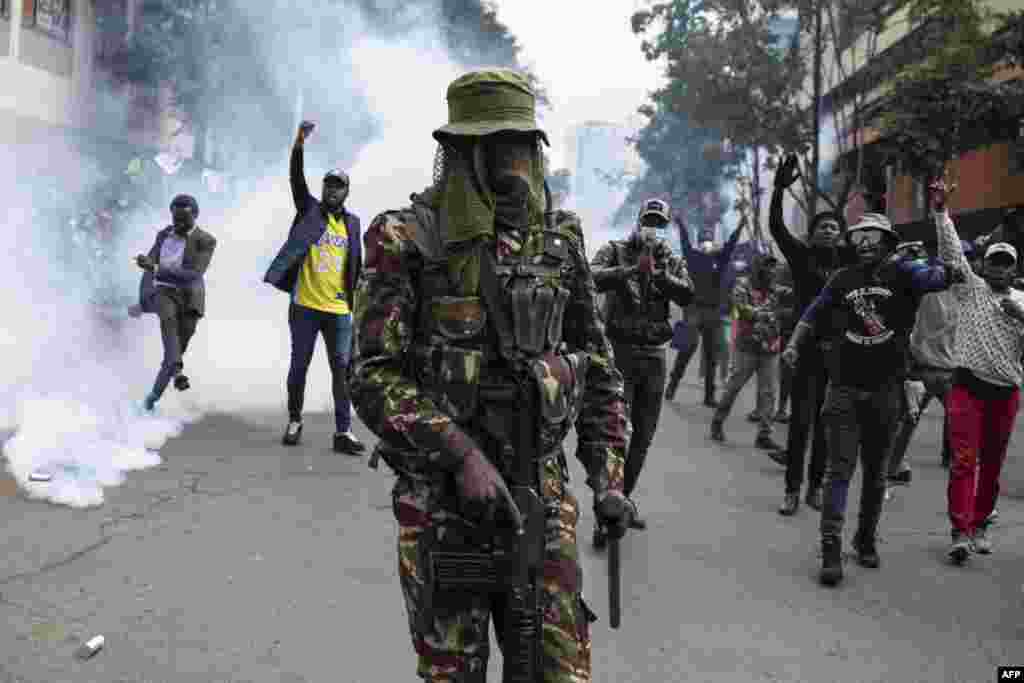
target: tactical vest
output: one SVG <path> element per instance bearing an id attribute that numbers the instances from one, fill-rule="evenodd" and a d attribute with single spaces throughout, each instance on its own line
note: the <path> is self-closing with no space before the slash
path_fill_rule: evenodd
<path id="1" fill-rule="evenodd" d="M 423 260 L 414 285 L 419 302 L 412 345 L 407 356 L 407 371 L 446 414 L 476 438 L 507 443 L 508 415 L 516 412 L 522 383 L 533 383 L 539 394 L 540 456 L 546 456 L 558 449 L 579 413 L 590 355 L 582 350 L 570 354 L 563 339 L 563 325 L 574 279 L 584 276 L 575 270 L 569 240 L 576 237 L 567 229 L 552 224 L 537 235 L 527 236 L 520 252 L 497 264 L 485 254 L 481 275 L 481 296 L 457 296 L 448 274 L 447 257 L 436 215 L 429 207 L 415 203 L 402 219 Z M 474 246 L 495 253 L 493 242 Z M 486 296 L 490 280 L 492 297 Z"/>

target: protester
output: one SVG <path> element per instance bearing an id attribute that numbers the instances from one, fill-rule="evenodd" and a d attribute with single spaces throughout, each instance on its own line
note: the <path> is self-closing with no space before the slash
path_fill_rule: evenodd
<path id="1" fill-rule="evenodd" d="M 678 386 L 699 343 L 702 349 L 705 365 L 704 381 L 705 389 L 704 406 L 715 407 L 716 375 L 719 360 L 716 351 L 723 342 L 722 319 L 723 307 L 728 307 L 723 290 L 723 277 L 746 223 L 744 217 L 737 228 L 721 250 L 715 252 L 712 241 L 703 241 L 698 249 L 692 248 L 685 225 L 678 224 L 683 253 L 694 288 L 693 302 L 686 312 L 686 321 L 690 329 L 691 343 L 687 351 L 676 355 L 665 393 L 666 400 L 674 400 Z"/>
<path id="2" fill-rule="evenodd" d="M 693 290 L 685 262 L 673 254 L 664 234 L 670 220 L 670 206 L 661 199 L 651 199 L 644 202 L 638 216 L 636 228 L 627 240 L 610 242 L 600 248 L 590 264 L 598 291 L 605 294 L 606 330 L 613 347 L 616 363 L 625 380 L 625 394 L 634 430 L 626 460 L 623 492 L 634 504 L 633 528 L 646 529 L 646 522 L 636 511 L 636 504 L 632 497 L 645 460 L 658 426 L 666 374 L 665 344 L 674 334 L 669 325 L 671 302 L 682 308 L 691 301 Z M 599 527 L 595 527 L 594 546 L 604 546 L 605 532 Z"/>
<path id="3" fill-rule="evenodd" d="M 136 256 L 137 266 L 144 271 L 139 288 L 139 303 L 129 311 L 135 317 L 144 312 L 159 315 L 163 350 L 163 360 L 151 391 L 143 401 L 146 411 L 152 411 L 173 377 L 175 388 L 181 392 L 190 388 L 189 378 L 183 374 L 183 357 L 194 334 L 199 320 L 205 315 L 205 276 L 217 243 L 215 238 L 196 224 L 199 213 L 198 203 L 190 195 L 177 195 L 170 205 L 172 224 L 159 232 L 149 254 Z"/>
<path id="4" fill-rule="evenodd" d="M 888 475 L 890 484 L 908 485 L 912 479 L 911 469 L 905 459 L 909 444 L 922 414 L 932 400 L 937 398 L 945 409 L 946 399 L 957 363 L 955 351 L 955 337 L 958 303 L 952 290 L 930 293 L 922 297 L 909 345 L 911 365 L 904 388 L 904 407 L 899 422 L 891 456 Z M 942 461 L 949 462 L 948 419 L 947 414 L 944 418 Z M 917 247 L 916 260 L 923 261 L 927 257 L 922 245 Z M 973 254 L 973 245 L 963 241 L 964 254 Z"/>
<path id="5" fill-rule="evenodd" d="M 827 361 L 831 340 L 826 338 L 818 345 L 800 350 L 799 362 L 792 368 L 791 418 L 787 436 L 785 488 L 784 499 L 778 513 L 789 516 L 794 515 L 799 507 L 808 440 L 813 435 L 810 460 L 807 464 L 806 503 L 814 509 L 821 510 L 822 488 L 827 454 L 824 424 L 819 418 L 828 382 Z M 821 212 L 811 219 L 806 243 L 795 237 L 786 226 L 783 217 L 783 203 L 785 192 L 800 176 L 796 155 L 790 155 L 779 167 L 775 176 L 769 224 L 771 234 L 789 265 L 795 289 L 797 317 L 814 301 L 830 277 L 843 265 L 839 243 L 845 229 L 845 219 L 833 212 Z"/>
<path id="6" fill-rule="evenodd" d="M 846 241 L 854 251 L 858 264 L 838 271 L 802 316 L 784 353 L 785 361 L 794 364 L 812 335 L 835 338 L 835 368 L 821 417 L 826 426 L 829 455 L 820 528 L 822 543 L 822 563 L 819 579 L 824 585 L 835 585 L 842 579 L 841 542 L 849 486 L 859 458 L 864 464 L 859 521 L 853 544 L 860 565 L 876 569 L 880 563 L 876 545 L 876 533 L 882 510 L 888 457 L 903 385 L 907 339 L 916 317 L 916 307 L 920 294 L 947 288 L 952 278 L 946 267 L 921 265 L 901 258 L 887 259 L 899 240 L 885 215 L 868 213 L 846 232 Z"/>
<path id="7" fill-rule="evenodd" d="M 283 445 L 294 446 L 300 442 L 303 426 L 302 418 L 307 375 L 318 335 L 322 335 L 326 344 L 331 375 L 335 417 L 334 452 L 357 455 L 366 449 L 351 430 L 352 411 L 349 393 L 349 363 L 352 356 L 354 296 L 362 265 L 360 219 L 345 208 L 350 186 L 348 175 L 341 170 L 330 170 L 323 176 L 321 200 L 312 197 L 306 181 L 304 166 L 304 144 L 315 126 L 310 122 L 302 122 L 292 149 L 290 165 L 290 184 L 297 213 L 287 239 L 267 271 L 264 281 L 289 294 L 291 299 L 288 318 L 291 337 L 291 358 L 287 381 L 289 422 L 282 438 Z"/>
<path id="8" fill-rule="evenodd" d="M 949 437 L 952 455 L 947 492 L 948 512 L 952 529 L 949 556 L 954 564 L 964 564 L 971 551 L 987 555 L 993 550 L 988 530 L 999 492 L 999 480 L 1019 406 L 1019 388 L 1024 378 L 1021 361 L 1024 350 L 1024 294 L 1010 287 L 1018 271 L 1019 256 L 1015 247 L 1007 242 L 989 243 L 985 250 L 980 275 L 971 271 L 947 208 L 948 187 L 942 180 L 930 185 L 931 205 L 937 226 L 940 258 L 967 272 L 966 281 L 952 288 L 959 305 L 955 341 L 957 363 L 947 401 L 949 420 Z"/>
<path id="9" fill-rule="evenodd" d="M 735 365 L 722 398 L 719 402 L 711 422 L 710 439 L 721 442 L 725 440 L 723 426 L 739 393 L 753 375 L 757 374 L 757 409 L 760 419 L 755 447 L 768 451 L 771 457 L 781 464 L 786 464 L 778 452 L 781 447 L 772 440 L 773 418 L 780 351 L 782 346 L 778 291 L 774 286 L 777 259 L 770 255 L 756 256 L 748 275 L 737 282 L 732 295 L 733 304 L 737 317 L 737 330 L 735 354 Z"/>

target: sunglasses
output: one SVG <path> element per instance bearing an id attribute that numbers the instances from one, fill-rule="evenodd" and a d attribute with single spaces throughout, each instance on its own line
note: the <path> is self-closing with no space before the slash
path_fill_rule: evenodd
<path id="1" fill-rule="evenodd" d="M 851 246 L 856 248 L 865 247 L 871 247 L 880 245 L 885 237 L 885 235 L 882 231 L 869 229 L 849 233 L 847 238 Z"/>

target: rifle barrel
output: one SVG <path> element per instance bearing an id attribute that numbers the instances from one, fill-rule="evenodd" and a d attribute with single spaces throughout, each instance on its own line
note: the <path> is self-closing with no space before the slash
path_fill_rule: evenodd
<path id="1" fill-rule="evenodd" d="M 620 538 L 610 538 L 608 544 L 608 558 L 609 602 L 610 624 L 613 629 L 619 629 L 621 622 L 621 576 L 620 553 Z"/>

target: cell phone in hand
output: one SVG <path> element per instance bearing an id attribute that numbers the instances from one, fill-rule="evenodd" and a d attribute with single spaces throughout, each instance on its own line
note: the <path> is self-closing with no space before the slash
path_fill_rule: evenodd
<path id="1" fill-rule="evenodd" d="M 314 129 L 316 124 L 310 121 L 304 121 L 300 124 L 300 128 L 305 134 L 309 134 Z"/>

